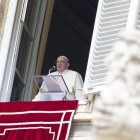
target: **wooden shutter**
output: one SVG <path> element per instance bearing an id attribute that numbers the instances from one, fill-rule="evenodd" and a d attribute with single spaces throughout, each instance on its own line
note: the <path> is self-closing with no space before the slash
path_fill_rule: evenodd
<path id="1" fill-rule="evenodd" d="M 131 0 L 100 0 L 98 6 L 96 18 L 95 25 L 92 38 L 91 47 L 88 61 L 86 74 L 85 79 L 84 86 L 83 91 L 84 89 L 84 93 L 91 93 L 98 92 L 103 90 L 106 83 L 105 80 L 106 73 L 108 69 L 104 61 L 105 57 L 111 52 L 112 48 L 112 44 L 119 39 L 118 36 L 117 36 L 120 31 L 125 30 L 127 22 L 130 5 Z"/>

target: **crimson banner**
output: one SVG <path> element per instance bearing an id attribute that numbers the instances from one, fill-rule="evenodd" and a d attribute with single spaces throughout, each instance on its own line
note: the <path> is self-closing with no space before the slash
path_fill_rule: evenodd
<path id="1" fill-rule="evenodd" d="M 68 138 L 72 120 L 73 116 L 78 104 L 78 103 L 77 99 L 73 101 L 58 101 L 28 102 L 1 102 L 0 105 L 0 140 L 67 140 Z"/>

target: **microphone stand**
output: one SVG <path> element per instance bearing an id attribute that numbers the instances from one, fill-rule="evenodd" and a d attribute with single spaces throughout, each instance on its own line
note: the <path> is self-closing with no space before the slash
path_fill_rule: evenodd
<path id="1" fill-rule="evenodd" d="M 50 69 L 49 68 L 49 73 L 50 75 L 51 71 L 55 70 L 57 68 L 54 66 Z"/>
<path id="2" fill-rule="evenodd" d="M 49 70 L 49 74 L 48 75 L 50 76 L 51 80 L 57 84 L 58 84 L 53 78 L 51 74 L 51 71 L 53 71 L 57 68 L 54 66 L 50 69 Z"/>

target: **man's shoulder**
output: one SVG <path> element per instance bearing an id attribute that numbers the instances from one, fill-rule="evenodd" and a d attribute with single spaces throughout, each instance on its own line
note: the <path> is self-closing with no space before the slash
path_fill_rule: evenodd
<path id="1" fill-rule="evenodd" d="M 77 75 L 80 76 L 82 75 L 78 72 L 73 70 L 68 70 L 67 72 L 72 75 L 76 75 L 75 76 Z"/>
<path id="2" fill-rule="evenodd" d="M 67 72 L 75 74 L 79 73 L 73 70 L 70 70 L 70 68 Z"/>

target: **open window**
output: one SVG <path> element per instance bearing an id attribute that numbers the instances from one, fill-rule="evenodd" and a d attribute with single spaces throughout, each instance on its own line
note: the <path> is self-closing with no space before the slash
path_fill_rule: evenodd
<path id="1" fill-rule="evenodd" d="M 7 59 L 2 88 L 1 93 L 2 97 L 1 98 L 2 101 L 7 101 L 11 100 L 12 101 L 29 100 L 31 99 L 32 79 L 35 70 L 37 55 L 39 43 L 45 12 L 47 8 L 47 0 L 42 1 L 38 1 L 30 0 L 31 1 L 26 0 L 22 0 L 20 1 L 15 1 L 16 5 L 17 3 L 16 10 L 16 11 L 14 19 L 14 23 L 11 37 L 10 42 Z"/>
<path id="2" fill-rule="evenodd" d="M 45 15 L 45 13 L 48 9 L 47 10 L 47 6 L 49 2 L 45 0 L 44 2 L 31 0 L 29 1 L 28 1 L 25 19 L 22 23 L 23 26 L 21 34 L 21 38 L 19 46 L 18 54 L 17 59 L 15 71 L 14 81 L 11 96 L 11 101 L 30 100 L 31 100 L 32 88 L 33 79 L 35 71 L 37 58 L 38 54 L 40 38 L 43 24 Z"/>
<path id="3" fill-rule="evenodd" d="M 127 29 L 125 28 L 131 29 L 132 24 L 138 28 L 139 28 L 139 20 L 137 4 L 135 2 L 135 4 L 130 0 L 100 0 L 98 6 L 98 7 L 93 34 L 92 38 L 91 45 L 88 62 L 86 73 L 86 75 L 84 85 L 84 92 L 87 93 L 93 93 L 101 92 L 103 91 L 106 84 L 105 77 L 107 73 L 108 68 L 105 63 L 105 59 L 107 55 L 111 52 L 113 43 L 119 39 L 118 34 L 122 31 Z"/>
<path id="4" fill-rule="evenodd" d="M 18 1 L 17 6 L 12 36 L 11 39 L 6 68 L 4 76 L 4 81 L 2 87 L 2 100 L 7 100 L 11 97 L 11 101 L 18 100 L 31 100 L 32 96 L 32 90 L 33 78 L 35 74 L 47 74 L 48 70 L 54 63 L 57 56 L 61 54 L 67 55 L 71 61 L 71 68 L 81 73 L 85 80 L 84 85 L 84 89 L 85 93 L 92 93 L 100 91 L 104 88 L 105 84 L 105 76 L 108 68 L 105 66 L 104 61 L 105 56 L 109 54 L 112 49 L 112 44 L 118 39 L 117 36 L 118 33 L 126 28 L 128 24 L 130 8 L 131 10 L 131 5 L 136 5 L 132 1 L 128 0 L 115 0 L 117 1 L 109 0 L 99 0 L 99 2 L 94 0 L 84 1 L 79 0 L 75 2 L 74 0 L 58 0 L 54 1 L 50 0 L 39 1 L 33 2 L 35 1 L 21 0 L 23 1 Z M 139 29 L 139 19 L 137 16 L 137 26 Z M 96 14 L 95 24 L 93 30 L 94 18 Z M 96 12 L 96 8 L 98 4 L 97 15 Z M 82 12 L 85 10 L 86 14 Z M 69 13 L 64 13 L 67 11 Z"/>

